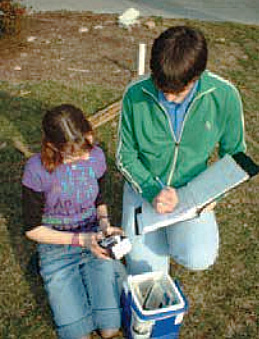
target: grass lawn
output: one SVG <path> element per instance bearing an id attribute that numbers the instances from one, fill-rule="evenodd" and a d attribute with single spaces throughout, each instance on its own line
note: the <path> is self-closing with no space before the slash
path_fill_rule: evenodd
<path id="1" fill-rule="evenodd" d="M 99 83 L 97 79 L 85 84 L 81 79 L 66 79 L 58 80 L 6 79 L 0 82 L 0 170 L 1 174 L 0 199 L 1 203 L 0 218 L 0 263 L 1 267 L 0 278 L 0 338 L 51 338 L 56 338 L 50 312 L 40 278 L 37 274 L 37 266 L 34 254 L 35 248 L 33 244 L 25 239 L 22 234 L 21 195 L 21 176 L 26 158 L 15 147 L 17 141 L 27 144 L 33 152 L 40 151 L 40 124 L 44 109 L 50 106 L 66 102 L 72 103 L 84 109 L 86 115 L 90 116 L 100 109 L 121 97 L 126 82 L 120 82 L 118 86 L 114 84 Z M 171 274 L 180 280 L 190 304 L 189 314 L 185 318 L 180 337 L 185 339 L 230 338 L 256 338 L 258 334 L 258 254 L 258 229 L 259 223 L 258 210 L 259 202 L 258 177 L 237 189 L 219 203 L 216 210 L 220 227 L 221 246 L 218 260 L 212 268 L 204 272 L 189 272 L 172 262 Z M 233 24 L 184 21 L 203 30 L 208 38 L 210 53 L 209 68 L 235 83 L 238 87 L 243 98 L 248 150 L 249 154 L 259 163 L 258 62 L 258 54 L 259 27 Z M 114 159 L 118 118 L 98 128 L 96 134 L 107 155 L 109 170 L 109 200 L 113 223 L 119 225 L 121 214 L 122 180 L 114 165 Z M 156 19 L 160 32 L 177 21 Z M 153 38 L 158 34 L 148 32 L 147 40 Z M 117 49 L 124 49 L 123 45 L 119 45 Z"/>

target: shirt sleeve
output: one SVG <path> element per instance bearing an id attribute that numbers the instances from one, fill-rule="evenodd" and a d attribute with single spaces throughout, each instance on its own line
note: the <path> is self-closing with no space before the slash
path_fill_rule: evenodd
<path id="1" fill-rule="evenodd" d="M 94 159 L 95 164 L 94 169 L 96 176 L 97 179 L 101 178 L 103 176 L 107 169 L 106 160 L 105 155 L 102 149 L 101 148 L 96 146 L 94 149 L 93 153 Z"/>
<path id="2" fill-rule="evenodd" d="M 226 154 L 232 155 L 237 153 L 246 151 L 246 146 L 244 136 L 244 118 L 242 102 L 240 95 L 237 89 L 233 86 L 231 91 L 229 91 L 228 95 L 225 100 L 225 111 L 227 115 L 227 119 L 219 144 L 219 156 L 222 157 Z"/>
<path id="3" fill-rule="evenodd" d="M 44 206 L 45 202 L 44 193 L 40 192 L 37 192 L 23 185 L 22 188 L 22 205 L 24 224 L 23 231 L 24 233 L 31 230 L 36 227 L 41 225 Z"/>
<path id="4" fill-rule="evenodd" d="M 37 192 L 43 192 L 42 173 L 42 171 L 43 173 L 41 161 L 39 156 L 38 154 L 33 156 L 27 161 L 27 162 L 25 166 L 24 172 L 22 180 L 22 184 L 27 187 L 28 187 Z"/>
<path id="5" fill-rule="evenodd" d="M 105 195 L 106 179 L 107 175 L 105 173 L 103 176 L 98 179 L 99 192 L 98 193 L 95 203 L 96 207 L 100 206 L 98 205 L 106 204 L 105 199 Z"/>
<path id="6" fill-rule="evenodd" d="M 139 148 L 136 141 L 133 123 L 134 119 L 134 110 L 132 105 L 133 99 L 130 98 L 128 93 L 124 96 L 120 119 L 117 148 L 116 157 L 116 164 L 119 170 L 127 181 L 131 184 L 133 188 L 151 203 L 156 195 L 161 191 L 161 187 L 147 168 L 143 164 L 139 157 Z"/>

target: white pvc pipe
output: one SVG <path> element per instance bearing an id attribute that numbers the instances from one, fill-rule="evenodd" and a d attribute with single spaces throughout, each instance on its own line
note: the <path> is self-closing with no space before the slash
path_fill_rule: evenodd
<path id="1" fill-rule="evenodd" d="M 145 64 L 146 48 L 146 44 L 144 43 L 140 43 L 139 46 L 139 51 L 138 68 L 138 75 L 144 75 L 145 73 Z"/>

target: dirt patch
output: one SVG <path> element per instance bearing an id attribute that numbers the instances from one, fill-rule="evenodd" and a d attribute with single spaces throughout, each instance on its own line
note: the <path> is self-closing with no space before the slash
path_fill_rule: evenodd
<path id="1" fill-rule="evenodd" d="M 91 83 L 109 85 L 113 87 L 123 87 L 131 78 L 137 67 L 137 54 L 139 42 L 145 42 L 150 46 L 154 37 L 163 29 L 157 26 L 151 29 L 145 26 L 146 19 L 142 21 L 140 25 L 133 28 L 129 31 L 118 26 L 116 15 L 96 15 L 87 12 L 85 13 L 51 13 L 39 14 L 25 18 L 21 32 L 18 37 L 0 39 L 0 75 L 2 80 L 20 81 L 29 80 L 79 80 L 87 84 Z"/>
<path id="2" fill-rule="evenodd" d="M 230 65 L 237 64 L 237 59 L 244 56 L 238 45 L 228 50 L 224 36 L 225 27 L 216 27 L 218 31 L 222 30 L 222 37 L 216 36 L 213 24 L 195 23 L 180 19 L 141 18 L 139 25 L 135 26 L 130 30 L 119 27 L 116 14 L 94 14 L 90 12 L 77 13 L 73 12 L 53 12 L 36 14 L 24 18 L 21 31 L 18 37 L 5 38 L 0 40 L 0 72 L 1 80 L 15 81 L 36 80 L 72 80 L 79 81 L 84 84 L 99 84 L 123 90 L 125 86 L 136 73 L 137 67 L 138 46 L 140 42 L 147 43 L 146 69 L 148 69 L 149 54 L 153 39 L 169 26 L 187 23 L 196 25 L 203 30 L 208 39 L 211 50 L 209 67 L 223 73 Z"/>

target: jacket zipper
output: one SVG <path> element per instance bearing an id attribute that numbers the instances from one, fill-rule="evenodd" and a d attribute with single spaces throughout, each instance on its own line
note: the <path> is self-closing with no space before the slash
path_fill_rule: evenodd
<path id="1" fill-rule="evenodd" d="M 144 91 L 150 95 L 162 110 L 165 114 L 168 120 L 170 128 L 171 133 L 174 140 L 175 146 L 174 152 L 173 161 L 171 169 L 168 180 L 166 181 L 166 185 L 169 186 L 175 169 L 179 150 L 179 146 L 180 138 L 178 142 L 176 139 L 176 138 L 172 125 L 170 117 L 167 111 L 166 110 L 159 102 L 152 93 L 151 93 L 147 91 L 143 88 L 143 92 Z"/>
<path id="2" fill-rule="evenodd" d="M 175 143 L 175 148 L 174 152 L 173 161 L 170 173 L 167 181 L 166 183 L 168 187 L 172 181 L 176 166 L 179 151 L 180 141 L 181 141 L 185 123 L 192 107 L 195 102 L 204 95 L 214 90 L 213 88 L 196 96 L 192 102 L 191 103 L 185 115 L 182 126 L 180 134 L 178 141 L 176 139 L 171 122 L 171 120 L 169 116 L 167 111 L 164 108 L 159 102 L 154 95 L 143 88 L 143 91 L 150 95 L 155 101 L 163 111 L 166 115 L 169 122 L 170 129 Z"/>
<path id="3" fill-rule="evenodd" d="M 179 145 L 180 139 L 178 143 L 177 141 L 175 144 L 175 148 L 174 153 L 173 162 L 169 176 L 167 182 L 167 186 L 171 186 L 170 185 L 175 169 L 177 160 L 179 151 Z"/>
<path id="4" fill-rule="evenodd" d="M 182 137 L 183 132 L 186 121 L 190 113 L 191 109 L 196 101 L 202 97 L 203 95 L 207 94 L 213 90 L 214 89 L 212 89 L 205 92 L 201 93 L 196 96 L 191 103 L 185 115 L 182 125 L 179 138 L 175 145 L 175 150 L 174 155 L 173 164 L 167 183 L 170 187 L 170 185 L 172 181 L 175 170 L 177 159 L 179 151 L 179 148 Z"/>
<path id="5" fill-rule="evenodd" d="M 176 140 L 176 136 L 174 132 L 171 120 L 169 115 L 165 108 L 157 101 L 157 102 L 162 109 L 166 115 L 168 120 L 171 132 L 172 135 L 174 140 L 175 146 L 173 158 L 173 162 L 170 173 L 174 173 L 175 168 L 178 155 L 179 147 L 179 141 Z M 166 180 L 166 185 L 169 186 L 170 186 L 171 178 L 170 180 L 171 176 L 170 174 L 169 177 L 167 181 Z"/>
<path id="6" fill-rule="evenodd" d="M 183 123 L 182 124 L 179 138 L 175 145 L 175 150 L 174 154 L 173 165 L 171 169 L 167 183 L 170 187 L 170 185 L 172 181 L 176 166 L 177 159 L 179 151 L 179 148 L 182 137 L 183 132 L 186 121 L 190 113 L 191 109 L 196 101 L 206 93 L 207 92 L 205 92 L 196 96 L 191 103 L 184 117 Z"/>

